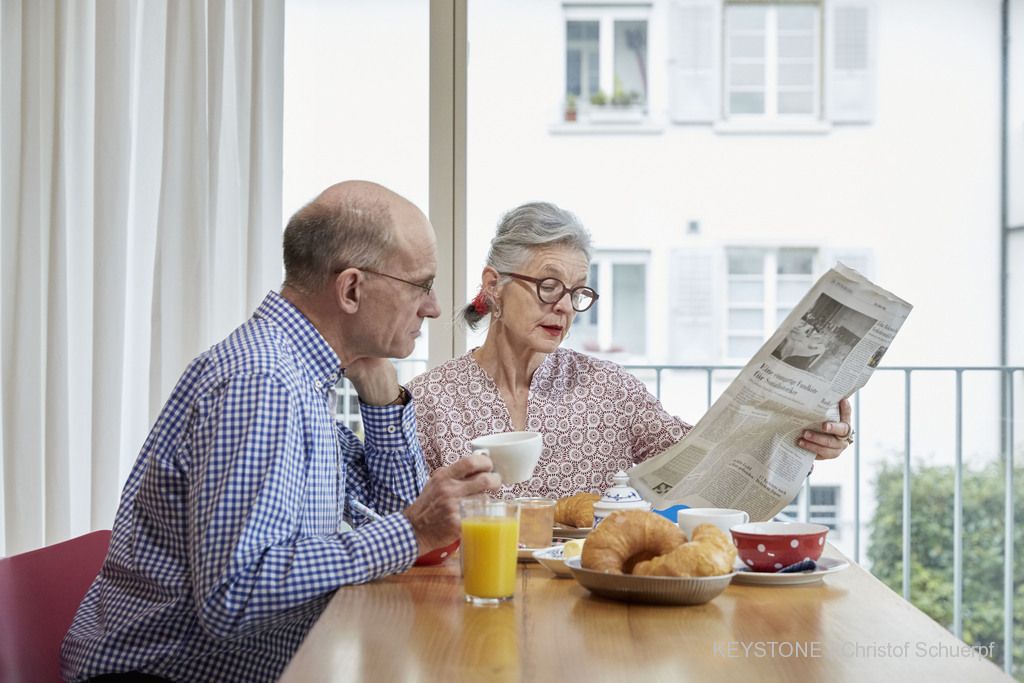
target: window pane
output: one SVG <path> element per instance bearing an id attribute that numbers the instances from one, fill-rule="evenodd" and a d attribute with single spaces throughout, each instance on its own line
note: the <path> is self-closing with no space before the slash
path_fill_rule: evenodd
<path id="1" fill-rule="evenodd" d="M 284 4 L 284 69 L 282 201 L 284 220 L 329 185 L 345 179 L 368 178 L 397 191 L 428 213 L 429 82 L 430 6 L 428 0 L 409 0 L 398 13 L 392 3 L 338 2 L 323 0 L 290 0 Z M 426 359 L 429 328 L 448 322 L 427 321 L 410 358 Z M 423 364 L 398 362 L 399 380 L 404 382 L 423 370 Z"/>
<path id="2" fill-rule="evenodd" d="M 813 282 L 809 277 L 808 279 L 780 280 L 777 285 L 778 301 L 781 304 L 796 304 L 800 299 L 808 290 Z"/>
<path id="3" fill-rule="evenodd" d="M 727 9 L 727 20 L 731 30 L 764 30 L 766 23 L 766 8 L 762 7 L 746 6 L 729 6 Z"/>
<path id="4" fill-rule="evenodd" d="M 568 48 L 566 56 L 566 92 L 579 96 L 582 94 L 582 77 L 583 73 L 582 66 L 582 55 L 580 50 L 572 48 Z"/>
<path id="5" fill-rule="evenodd" d="M 614 26 L 615 41 L 614 48 L 614 81 L 613 98 L 627 98 L 631 102 L 645 102 L 647 95 L 647 21 L 615 21 Z M 624 99 L 619 103 L 626 103 Z"/>
<path id="6" fill-rule="evenodd" d="M 811 505 L 830 506 L 835 506 L 837 503 L 839 486 L 811 486 Z"/>
<path id="7" fill-rule="evenodd" d="M 764 322 L 764 312 L 760 309 L 730 309 L 728 325 L 730 330 L 739 331 L 754 331 L 759 333 L 763 330 Z"/>
<path id="8" fill-rule="evenodd" d="M 797 35 L 780 35 L 778 41 L 778 51 L 780 59 L 809 59 L 814 57 L 814 40 L 812 35 L 795 34 Z"/>
<path id="9" fill-rule="evenodd" d="M 764 295 L 764 288 L 762 279 L 737 281 L 730 279 L 729 286 L 729 301 L 732 303 L 762 303 Z"/>
<path id="10" fill-rule="evenodd" d="M 817 8 L 805 6 L 778 5 L 778 25 L 780 30 L 792 30 L 813 31 L 815 27 L 817 16 Z"/>
<path id="11" fill-rule="evenodd" d="M 733 114 L 763 114 L 765 110 L 764 107 L 764 94 L 756 92 L 744 93 L 746 92 L 730 93 L 729 102 L 729 111 Z"/>
<path id="12" fill-rule="evenodd" d="M 585 98 L 598 89 L 599 59 L 599 25 L 597 21 L 566 21 L 566 92 Z"/>
<path id="13" fill-rule="evenodd" d="M 599 311 L 600 305 L 599 301 L 586 311 L 577 315 L 577 321 L 581 317 L 585 317 L 588 323 L 596 326 L 598 322 Z M 593 263 L 590 265 L 587 285 L 596 290 L 598 289 L 599 276 L 598 273 L 598 264 Z"/>
<path id="14" fill-rule="evenodd" d="M 784 63 L 779 65 L 778 81 L 780 86 L 811 86 L 814 82 L 814 67 L 813 63 L 809 63 L 792 62 L 790 63 Z"/>
<path id="15" fill-rule="evenodd" d="M 778 108 L 780 114 L 812 114 L 814 102 L 813 93 L 809 92 L 792 92 L 788 93 L 779 93 Z"/>
<path id="16" fill-rule="evenodd" d="M 614 302 L 612 326 L 613 330 L 613 346 L 620 346 L 625 350 L 634 354 L 644 354 L 646 349 L 646 266 L 642 264 L 613 264 L 613 292 Z"/>
<path id="17" fill-rule="evenodd" d="M 765 69 L 763 63 L 742 63 L 740 64 L 732 64 L 729 68 L 729 82 L 731 86 L 764 86 L 765 82 Z"/>
<path id="18" fill-rule="evenodd" d="M 731 274 L 751 274 L 762 275 L 764 268 L 763 264 L 764 258 L 764 252 L 759 249 L 742 249 L 730 249 L 728 252 L 728 272 Z"/>
<path id="19" fill-rule="evenodd" d="M 758 351 L 762 343 L 762 336 L 748 336 L 730 335 L 728 339 L 727 354 L 730 358 L 748 358 Z"/>
<path id="20" fill-rule="evenodd" d="M 815 249 L 788 249 L 784 248 L 779 250 L 777 257 L 777 272 L 780 274 L 812 274 Z"/>
<path id="21" fill-rule="evenodd" d="M 730 36 L 729 45 L 729 57 L 733 59 L 763 59 L 765 52 L 765 41 L 763 36 L 755 35 Z"/>

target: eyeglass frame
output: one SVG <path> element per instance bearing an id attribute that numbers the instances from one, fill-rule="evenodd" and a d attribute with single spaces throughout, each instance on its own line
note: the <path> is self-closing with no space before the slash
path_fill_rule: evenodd
<path id="1" fill-rule="evenodd" d="M 425 283 L 418 283 L 385 273 L 362 267 L 351 267 L 360 271 L 381 276 L 407 284 L 422 290 L 428 296 L 432 293 L 432 289 L 436 278 L 434 277 L 429 278 Z M 348 268 L 343 268 L 335 270 L 336 274 L 342 272 Z"/>
<path id="2" fill-rule="evenodd" d="M 591 287 L 583 285 L 569 289 L 559 278 L 551 276 L 543 278 L 537 278 L 516 273 L 510 272 L 499 272 L 498 274 L 502 276 L 506 276 L 533 283 L 535 284 L 536 292 L 538 299 L 543 303 L 551 305 L 557 303 L 568 293 L 570 297 L 570 304 L 574 311 L 581 313 L 590 309 L 599 298 L 599 294 Z M 553 301 L 549 301 L 545 300 L 541 293 L 541 283 L 550 280 L 556 282 L 561 287 L 561 291 Z M 578 308 L 574 301 L 575 293 L 581 290 L 588 290 L 593 296 L 589 305 L 582 309 Z"/>

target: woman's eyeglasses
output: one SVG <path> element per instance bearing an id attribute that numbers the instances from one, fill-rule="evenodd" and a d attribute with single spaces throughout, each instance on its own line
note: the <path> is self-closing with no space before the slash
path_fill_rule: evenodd
<path id="1" fill-rule="evenodd" d="M 548 304 L 554 304 L 561 300 L 568 292 L 572 307 L 576 312 L 583 312 L 589 309 L 599 297 L 596 291 L 589 287 L 583 286 L 569 288 L 560 280 L 554 277 L 536 278 L 512 272 L 501 272 L 500 275 L 507 276 L 536 284 L 537 295 L 541 302 Z"/>

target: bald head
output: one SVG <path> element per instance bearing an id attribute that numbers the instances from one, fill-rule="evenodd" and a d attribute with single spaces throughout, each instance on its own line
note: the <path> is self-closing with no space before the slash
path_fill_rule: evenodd
<path id="1" fill-rule="evenodd" d="M 395 249 L 407 241 L 409 229 L 420 231 L 430 224 L 421 211 L 405 198 L 378 184 L 366 181 L 357 180 L 334 184 L 293 215 L 284 231 L 285 286 L 310 294 L 317 292 L 329 283 L 335 274 L 345 268 L 358 267 L 376 270 L 381 268 Z"/>

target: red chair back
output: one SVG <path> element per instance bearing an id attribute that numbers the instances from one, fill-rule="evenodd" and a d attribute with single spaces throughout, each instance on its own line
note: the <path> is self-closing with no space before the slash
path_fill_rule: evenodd
<path id="1" fill-rule="evenodd" d="M 0 560 L 0 681 L 10 682 L 59 681 L 59 649 L 76 611 L 86 592 L 98 573 L 108 548 L 111 531 L 100 530 L 60 543 Z"/>

